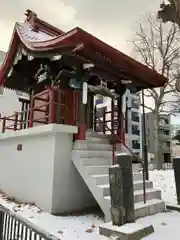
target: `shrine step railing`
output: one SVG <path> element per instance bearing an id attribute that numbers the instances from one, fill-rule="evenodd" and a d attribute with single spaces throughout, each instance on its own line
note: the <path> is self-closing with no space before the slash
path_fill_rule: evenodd
<path id="1" fill-rule="evenodd" d="M 54 87 L 50 87 L 45 90 L 32 96 L 30 101 L 29 108 L 26 109 L 20 112 L 15 112 L 13 115 L 9 116 L 5 116 L 0 118 L 2 121 L 2 133 L 3 133 L 7 130 L 11 130 L 15 131 L 28 128 L 34 127 L 35 125 L 46 124 L 55 123 L 64 124 L 65 117 L 66 111 L 66 97 L 69 93 L 70 92 L 60 89 L 58 89 Z M 56 114 L 56 111 L 57 105 L 59 109 L 58 112 L 59 114 L 57 118 Z M 58 93 L 58 102 L 56 98 L 56 97 Z M 72 118 L 72 122 L 75 121 Z"/>
<path id="2" fill-rule="evenodd" d="M 22 239 L 23 240 L 56 240 L 61 239 L 51 234 L 45 230 L 40 228 L 31 222 L 27 219 L 24 218 L 17 213 L 1 205 L 0 206 L 0 240 Z"/>
<path id="3" fill-rule="evenodd" d="M 104 110 L 103 120 L 99 117 L 96 114 L 96 110 L 94 111 L 91 110 L 93 114 L 94 118 L 94 128 L 95 132 L 97 130 L 96 125 L 100 123 L 101 123 L 103 127 L 102 128 L 104 134 L 106 134 L 106 132 L 111 135 L 112 153 L 112 163 L 114 166 L 115 162 L 115 155 L 117 148 L 117 144 L 121 144 L 124 148 L 128 150 L 128 151 L 132 156 L 134 158 L 138 160 L 138 162 L 142 164 L 143 188 L 143 199 L 145 204 L 146 202 L 146 185 L 145 180 L 146 178 L 145 173 L 145 169 L 144 160 L 139 156 L 134 153 L 128 146 L 125 142 L 125 134 L 123 128 L 123 126 L 124 118 L 122 114 L 121 118 L 122 116 L 121 124 L 120 135 L 118 135 L 118 123 L 116 128 L 114 128 L 114 122 L 118 122 L 118 118 L 117 120 L 115 117 L 115 108 L 111 108 L 113 109 L 110 111 L 106 111 Z M 111 114 L 111 118 L 110 120 L 106 120 L 106 114 Z M 110 127 L 106 124 L 111 123 L 111 127 Z"/>

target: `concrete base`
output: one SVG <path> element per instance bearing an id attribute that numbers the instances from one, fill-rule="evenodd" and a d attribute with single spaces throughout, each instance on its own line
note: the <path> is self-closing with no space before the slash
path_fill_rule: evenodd
<path id="1" fill-rule="evenodd" d="M 139 224 L 135 223 L 126 224 L 120 227 L 111 225 L 113 224 L 112 223 L 111 221 L 100 226 L 99 229 L 100 235 L 103 235 L 107 237 L 116 237 L 116 239 L 125 240 L 139 240 L 149 235 L 154 232 L 154 229 L 152 225 Z"/>
<path id="2" fill-rule="evenodd" d="M 180 205 L 172 204 L 167 204 L 166 207 L 167 210 L 171 210 L 180 212 Z"/>

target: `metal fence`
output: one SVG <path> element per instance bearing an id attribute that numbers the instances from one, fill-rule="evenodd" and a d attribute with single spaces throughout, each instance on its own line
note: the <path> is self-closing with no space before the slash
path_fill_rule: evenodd
<path id="1" fill-rule="evenodd" d="M 162 167 L 162 170 L 169 170 L 173 169 L 173 164 L 171 163 L 164 163 Z M 149 170 L 156 170 L 157 168 L 155 163 L 153 164 L 149 164 Z"/>
<path id="2" fill-rule="evenodd" d="M 1 205 L 0 206 L 0 240 L 60 240 L 60 238 L 58 238 L 42 229 L 38 227 L 34 224 L 28 220 L 24 218 L 18 214 L 8 209 Z"/>

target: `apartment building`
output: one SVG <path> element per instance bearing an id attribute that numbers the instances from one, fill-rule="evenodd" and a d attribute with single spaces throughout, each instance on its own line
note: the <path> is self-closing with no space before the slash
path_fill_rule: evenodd
<path id="1" fill-rule="evenodd" d="M 172 143 L 171 138 L 172 140 L 171 131 L 171 124 L 170 115 L 165 114 L 161 114 L 159 117 L 159 122 L 160 130 L 159 128 L 160 143 L 160 147 L 159 151 L 161 152 L 163 161 L 165 162 L 169 162 L 171 161 L 172 147 Z M 155 151 L 155 149 L 154 130 L 154 117 L 152 112 L 147 112 L 149 113 L 145 113 L 146 129 L 147 144 L 148 148 L 148 153 L 152 155 L 152 157 Z"/>
<path id="2" fill-rule="evenodd" d="M 172 124 L 171 127 L 171 133 L 172 137 L 176 136 L 177 132 L 179 132 L 180 130 L 180 125 L 178 124 Z"/>
<path id="3" fill-rule="evenodd" d="M 130 149 L 132 149 L 133 152 L 138 155 L 141 155 L 141 133 L 140 135 L 141 129 L 141 120 L 140 115 L 141 117 L 140 108 L 140 96 L 131 92 L 129 91 L 131 90 L 127 90 L 124 96 L 123 103 L 123 113 L 125 118 L 124 122 L 125 130 L 125 139 L 126 143 Z M 106 113 L 107 112 L 111 111 L 111 99 L 107 97 L 98 96 L 95 101 L 95 103 L 97 107 L 97 113 L 98 117 L 102 118 L 102 115 L 105 108 Z M 112 115 L 108 114 L 106 116 L 106 121 L 110 120 Z M 107 123 L 108 127 L 111 128 L 111 122 Z M 117 104 L 115 100 L 115 105 Z M 101 131 L 101 129 L 98 130 Z"/>

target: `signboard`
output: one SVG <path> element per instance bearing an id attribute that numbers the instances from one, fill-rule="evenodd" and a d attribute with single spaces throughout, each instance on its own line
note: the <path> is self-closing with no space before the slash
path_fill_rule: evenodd
<path id="1" fill-rule="evenodd" d="M 83 104 L 87 104 L 88 88 L 88 84 L 85 82 L 83 82 L 83 90 L 82 95 L 83 93 L 82 100 Z"/>

